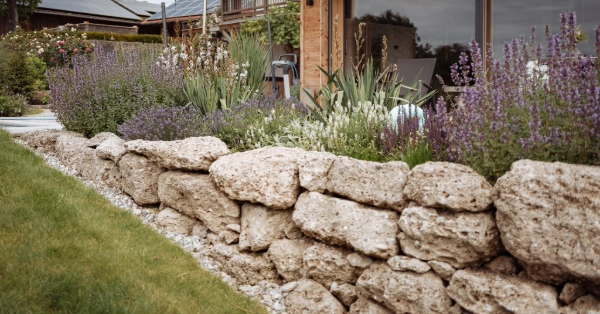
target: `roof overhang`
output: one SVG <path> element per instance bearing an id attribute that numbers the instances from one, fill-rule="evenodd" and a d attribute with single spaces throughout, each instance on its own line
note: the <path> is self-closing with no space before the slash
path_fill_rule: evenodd
<path id="1" fill-rule="evenodd" d="M 62 11 L 43 9 L 38 8 L 33 13 L 43 14 L 63 16 L 74 17 L 97 20 L 116 22 L 123 23 L 139 25 L 141 24 L 139 20 L 134 20 L 102 16 L 77 13 Z"/>

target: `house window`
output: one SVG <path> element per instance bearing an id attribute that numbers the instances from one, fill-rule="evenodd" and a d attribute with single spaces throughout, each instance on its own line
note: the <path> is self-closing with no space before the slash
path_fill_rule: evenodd
<path id="1" fill-rule="evenodd" d="M 503 0 L 501 1 L 492 1 L 492 44 L 495 58 L 502 58 L 504 43 L 522 35 L 529 39 L 533 25 L 537 27 L 536 41 L 545 45 L 545 25 L 550 26 L 551 31 L 554 35 L 560 31 L 560 13 L 574 11 L 577 15 L 577 23 L 589 38 L 589 40 L 580 42 L 577 47 L 581 54 L 595 56 L 594 35 L 594 27 L 600 23 L 600 1 L 595 0 Z"/>
<path id="2" fill-rule="evenodd" d="M 450 66 L 457 61 L 460 53 L 468 51 L 468 42 L 475 37 L 476 0 L 447 0 L 443 1 L 423 0 L 372 0 L 368 1 L 346 0 L 344 4 L 344 37 L 343 41 L 344 71 L 351 71 L 357 60 L 357 50 L 354 36 L 360 24 L 364 23 L 363 31 L 364 43 L 358 54 L 364 54 L 366 58 L 373 58 L 375 66 L 382 66 L 383 56 L 381 50 L 384 46 L 383 37 L 387 39 L 387 55 L 386 66 L 396 63 L 401 59 L 436 58 L 434 71 L 430 82 L 434 88 L 441 88 L 434 74 L 440 74 L 447 83 L 451 83 L 450 72 Z M 415 77 L 404 77 L 404 83 L 410 83 Z M 400 67 L 399 76 L 404 76 Z M 406 63 L 409 67 L 411 62 Z"/>

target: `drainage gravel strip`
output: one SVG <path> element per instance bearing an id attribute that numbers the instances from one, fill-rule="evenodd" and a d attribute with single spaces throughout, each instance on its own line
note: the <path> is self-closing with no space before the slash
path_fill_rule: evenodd
<path id="1" fill-rule="evenodd" d="M 282 287 L 272 282 L 262 281 L 257 286 L 244 285 L 236 286 L 235 279 L 224 272 L 220 271 L 213 259 L 200 253 L 204 247 L 208 244 L 206 237 L 192 236 L 167 231 L 162 229 L 155 224 L 155 219 L 159 210 L 158 206 L 140 206 L 135 203 L 131 197 L 125 194 L 120 190 L 106 187 L 87 179 L 81 177 L 77 171 L 62 164 L 57 157 L 51 154 L 47 154 L 29 147 L 24 141 L 15 139 L 15 142 L 31 150 L 37 155 L 43 158 L 47 165 L 69 176 L 75 177 L 87 186 L 94 188 L 97 192 L 114 205 L 122 209 L 130 212 L 141 219 L 142 223 L 149 226 L 156 231 L 181 247 L 192 255 L 198 262 L 202 268 L 218 276 L 232 288 L 258 301 L 266 307 L 270 314 L 286 314 L 286 310 L 283 298 L 288 295 L 290 289 L 285 289 L 293 283 L 285 284 L 282 291 Z"/>

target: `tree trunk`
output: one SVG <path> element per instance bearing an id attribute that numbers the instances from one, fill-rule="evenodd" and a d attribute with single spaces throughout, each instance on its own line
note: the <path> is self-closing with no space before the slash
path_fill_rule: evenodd
<path id="1" fill-rule="evenodd" d="M 18 25 L 19 25 L 18 14 L 18 7 L 16 1 L 17 0 L 7 0 L 7 18 L 6 25 L 7 31 L 12 32 L 10 31 L 15 31 Z"/>

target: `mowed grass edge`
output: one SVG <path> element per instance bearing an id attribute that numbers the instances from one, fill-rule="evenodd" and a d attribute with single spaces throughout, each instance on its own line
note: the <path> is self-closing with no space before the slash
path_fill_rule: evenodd
<path id="1" fill-rule="evenodd" d="M 217 277 L 200 268 L 192 256 L 142 223 L 134 215 L 113 206 L 91 188 L 47 166 L 41 158 L 15 143 L 7 132 L 0 130 L 0 313 L 268 313 L 261 305 L 231 289 Z"/>

